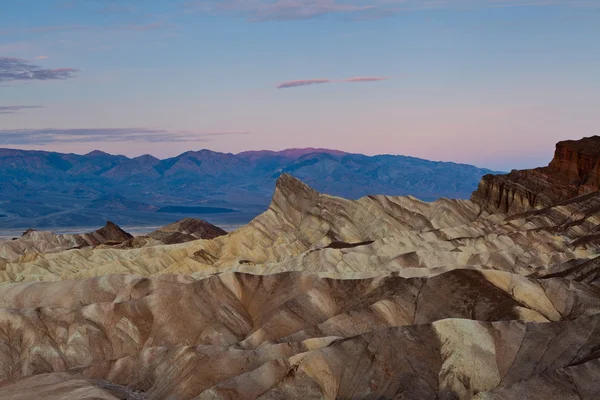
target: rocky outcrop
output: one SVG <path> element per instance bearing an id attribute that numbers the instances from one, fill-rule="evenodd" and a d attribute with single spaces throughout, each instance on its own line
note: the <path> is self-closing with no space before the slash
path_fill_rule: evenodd
<path id="1" fill-rule="evenodd" d="M 569 183 L 574 190 L 568 194 L 571 195 L 582 194 L 600 190 L 600 136 L 594 136 L 575 141 L 564 141 L 557 144 L 554 158 L 548 167 L 549 173 L 559 181 Z M 577 188 L 576 192 L 573 188 Z"/>
<path id="2" fill-rule="evenodd" d="M 480 205 L 486 211 L 492 213 L 517 213 L 547 207 L 583 194 L 594 192 L 600 190 L 600 136 L 596 136 L 574 141 L 565 141 L 557 143 L 554 157 L 548 167 L 519 171 L 513 171 L 506 175 L 487 175 L 483 177 L 477 190 L 473 193 L 472 200 Z"/>

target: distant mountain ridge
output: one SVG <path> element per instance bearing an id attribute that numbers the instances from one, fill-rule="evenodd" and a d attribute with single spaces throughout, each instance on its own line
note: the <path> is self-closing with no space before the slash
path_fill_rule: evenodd
<path id="1" fill-rule="evenodd" d="M 0 149 L 0 214 L 5 215 L 0 222 L 0 227 L 38 227 L 93 226 L 103 224 L 106 219 L 114 220 L 121 225 L 167 223 L 183 218 L 182 209 L 187 208 L 209 216 L 220 223 L 246 222 L 265 209 L 269 202 L 276 179 L 283 173 L 292 174 L 319 190 L 343 197 L 356 198 L 371 194 L 410 195 L 426 200 L 434 200 L 440 197 L 467 198 L 476 188 L 481 177 L 494 171 L 463 164 L 430 161 L 411 157 L 388 155 L 369 156 L 328 149 L 305 148 L 279 151 L 248 151 L 237 154 L 216 152 L 208 150 L 190 151 L 162 160 L 150 155 L 131 158 L 95 150 L 84 155 L 12 149 Z M 156 212 L 165 209 L 170 212 Z"/>

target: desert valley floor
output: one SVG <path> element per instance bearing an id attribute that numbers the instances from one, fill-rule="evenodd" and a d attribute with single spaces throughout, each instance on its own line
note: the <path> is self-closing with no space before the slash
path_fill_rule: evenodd
<path id="1" fill-rule="evenodd" d="M 68 236 L 30 230 L 18 239 L 0 243 L 0 399 L 568 399 L 600 399 L 600 285 L 600 137 L 558 143 L 555 156 L 548 167 L 484 177 L 470 201 L 442 199 L 428 204 L 412 197 L 367 196 L 355 201 L 322 194 L 289 175 L 280 176 L 269 209 L 245 226 L 229 233 L 202 221 L 187 219 L 135 238 L 111 223 L 96 232 Z"/>

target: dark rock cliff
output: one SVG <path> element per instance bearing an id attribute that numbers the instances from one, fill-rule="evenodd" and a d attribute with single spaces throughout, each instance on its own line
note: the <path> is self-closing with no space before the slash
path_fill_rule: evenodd
<path id="1" fill-rule="evenodd" d="M 505 175 L 487 175 L 482 178 L 478 188 L 473 194 L 471 199 L 480 205 L 482 209 L 491 213 L 499 212 L 506 213 L 517 213 L 546 207 L 576 196 L 600 190 L 600 136 L 594 136 L 575 141 L 565 141 L 557 143 L 554 157 L 549 166 L 530 170 L 514 171 Z"/>

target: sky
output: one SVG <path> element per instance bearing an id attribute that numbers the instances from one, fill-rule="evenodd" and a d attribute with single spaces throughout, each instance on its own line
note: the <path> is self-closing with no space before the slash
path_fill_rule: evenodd
<path id="1" fill-rule="evenodd" d="M 0 147 L 86 153 L 95 149 L 132 156 L 148 153 L 163 158 L 202 148 L 233 153 L 249 150 L 318 147 L 368 154 L 401 154 L 434 160 L 461 162 L 504 171 L 545 165 L 550 161 L 556 141 L 600 134 L 600 0 L 62 0 L 2 0 L 0 11 Z"/>

